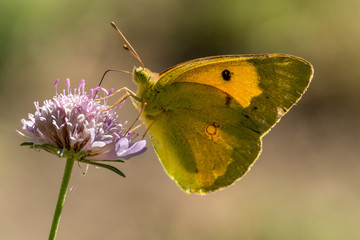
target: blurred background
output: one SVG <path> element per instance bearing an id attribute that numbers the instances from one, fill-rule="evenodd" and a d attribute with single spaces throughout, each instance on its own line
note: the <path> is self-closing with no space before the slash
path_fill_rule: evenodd
<path id="1" fill-rule="evenodd" d="M 200 57 L 223 54 L 288 53 L 305 58 L 314 65 L 315 73 L 312 83 L 303 98 L 264 139 L 263 153 L 247 176 L 229 188 L 206 196 L 184 194 L 162 169 L 150 144 L 148 152 L 119 166 L 128 177 L 124 179 L 107 170 L 90 167 L 88 173 L 83 177 L 85 166 L 75 164 L 71 183 L 72 189 L 66 199 L 57 239 L 239 239 L 360 239 L 360 163 L 359 159 L 360 113 L 359 101 L 360 79 L 360 0 L 293 0 L 223 1 L 201 0 L 124 0 L 120 1 L 58 0 L 1 0 L 0 7 L 0 106 L 4 111 L 1 115 L 0 160 L 0 239 L 47 239 L 59 189 L 65 161 L 43 151 L 39 152 L 18 145 L 27 140 L 14 131 L 22 127 L 20 120 L 36 110 L 32 102 L 50 99 L 55 93 L 53 83 L 57 78 L 61 78 L 60 86 L 64 87 L 65 77 L 71 77 L 73 87 L 82 79 L 86 79 L 88 89 L 96 86 L 104 71 L 110 68 L 128 70 L 139 64 L 130 54 L 122 49 L 123 40 L 110 26 L 109 21 L 115 21 L 138 52 L 147 68 L 159 72 L 178 63 Z M 136 91 L 130 75 L 111 73 L 106 77 L 104 88 L 120 88 L 125 86 Z M 119 113 L 126 115 L 126 119 L 134 119 L 137 113 L 129 101 Z"/>

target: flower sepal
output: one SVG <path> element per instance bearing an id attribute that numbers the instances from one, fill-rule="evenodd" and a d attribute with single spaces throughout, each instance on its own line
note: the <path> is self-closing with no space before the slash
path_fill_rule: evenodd
<path id="1" fill-rule="evenodd" d="M 88 152 L 80 152 L 82 151 L 75 153 L 75 152 L 64 149 L 59 150 L 59 149 L 49 144 L 37 144 L 37 145 L 32 142 L 24 142 L 19 146 L 29 146 L 30 148 L 37 149 L 41 149 L 58 156 L 58 157 L 63 158 L 72 158 L 79 162 L 90 164 L 99 167 L 105 168 L 116 173 L 117 174 L 123 177 L 126 177 L 124 173 L 117 168 L 113 166 L 108 164 L 102 163 L 100 162 L 118 162 L 122 163 L 126 161 L 121 159 L 113 160 L 90 160 L 86 159 L 86 157 L 90 157 L 92 155 Z"/>
<path id="2" fill-rule="evenodd" d="M 24 142 L 19 145 L 21 146 L 28 146 L 33 149 L 42 149 L 48 152 L 58 156 L 61 157 L 61 151 L 59 151 L 59 149 L 50 144 L 35 144 L 32 142 Z"/>

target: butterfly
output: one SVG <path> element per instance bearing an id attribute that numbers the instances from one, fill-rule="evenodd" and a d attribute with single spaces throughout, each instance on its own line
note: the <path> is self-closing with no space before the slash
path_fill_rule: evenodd
<path id="1" fill-rule="evenodd" d="M 295 56 L 283 54 L 264 54 L 262 55 L 227 55 L 201 58 L 185 62 L 168 69 L 159 74 L 154 73 L 142 66 L 134 69 L 133 74 L 133 80 L 138 86 L 136 94 L 127 90 L 134 99 L 133 103 L 141 112 L 140 118 L 145 124 L 155 150 L 160 161 L 168 175 L 186 192 L 204 194 L 229 186 L 247 173 L 261 153 L 262 138 L 301 97 L 308 87 L 313 75 L 313 66 L 305 60 Z M 119 30 L 114 26 L 131 48 L 125 47 L 142 63 L 137 54 Z"/>

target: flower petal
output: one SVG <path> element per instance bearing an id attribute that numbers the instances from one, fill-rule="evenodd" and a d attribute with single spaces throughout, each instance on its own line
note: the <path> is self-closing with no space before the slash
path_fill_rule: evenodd
<path id="1" fill-rule="evenodd" d="M 133 144 L 128 148 L 125 150 L 121 151 L 117 151 L 117 155 L 121 158 L 127 159 L 133 156 L 139 155 L 140 154 L 146 151 L 146 147 L 145 149 L 146 144 L 146 140 L 141 140 Z"/>
<path id="2" fill-rule="evenodd" d="M 91 146 L 92 148 L 103 147 L 107 144 L 102 141 L 96 141 L 92 143 Z"/>
<path id="3" fill-rule="evenodd" d="M 119 157 L 120 155 L 121 157 L 121 153 L 125 151 L 129 148 L 129 140 L 126 138 L 122 138 L 118 139 L 115 143 L 115 151 Z"/>

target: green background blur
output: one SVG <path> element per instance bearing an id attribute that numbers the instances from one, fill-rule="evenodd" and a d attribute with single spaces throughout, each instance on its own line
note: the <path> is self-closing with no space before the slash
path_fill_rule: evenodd
<path id="1" fill-rule="evenodd" d="M 264 139 L 263 153 L 247 176 L 230 188 L 206 196 L 188 195 L 182 192 L 163 171 L 150 144 L 148 152 L 119 166 L 128 176 L 124 179 L 109 171 L 91 167 L 84 177 L 85 166 L 75 164 L 71 183 L 72 189 L 68 195 L 61 221 L 57 239 L 170 239 L 174 240 L 191 239 L 360 239 L 360 164 L 359 159 L 360 91 L 360 1 L 356 0 L 294 0 L 219 1 L 203 0 L 124 0 L 120 1 L 58 0 L 0 0 L 0 85 L 1 129 L 0 148 L 0 239 L 46 239 L 50 228 L 65 161 L 43 151 L 37 152 L 18 145 L 26 140 L 14 131 L 22 127 L 20 120 L 35 110 L 33 102 L 51 98 L 54 94 L 53 83 L 57 78 L 61 78 L 60 86 L 64 87 L 65 77 L 71 77 L 73 87 L 82 79 L 86 79 L 87 89 L 95 87 L 104 71 L 109 68 L 128 70 L 139 64 L 121 47 L 123 43 L 119 35 L 109 26 L 109 21 L 115 21 L 133 45 L 149 69 L 159 72 L 178 63 L 195 58 L 223 54 L 262 53 L 288 53 L 302 57 L 313 63 L 315 70 L 313 82 L 301 101 Z M 104 87 L 137 89 L 128 74 L 110 73 L 105 80 Z M 119 114 L 130 121 L 136 117 L 137 112 L 128 102 Z"/>

